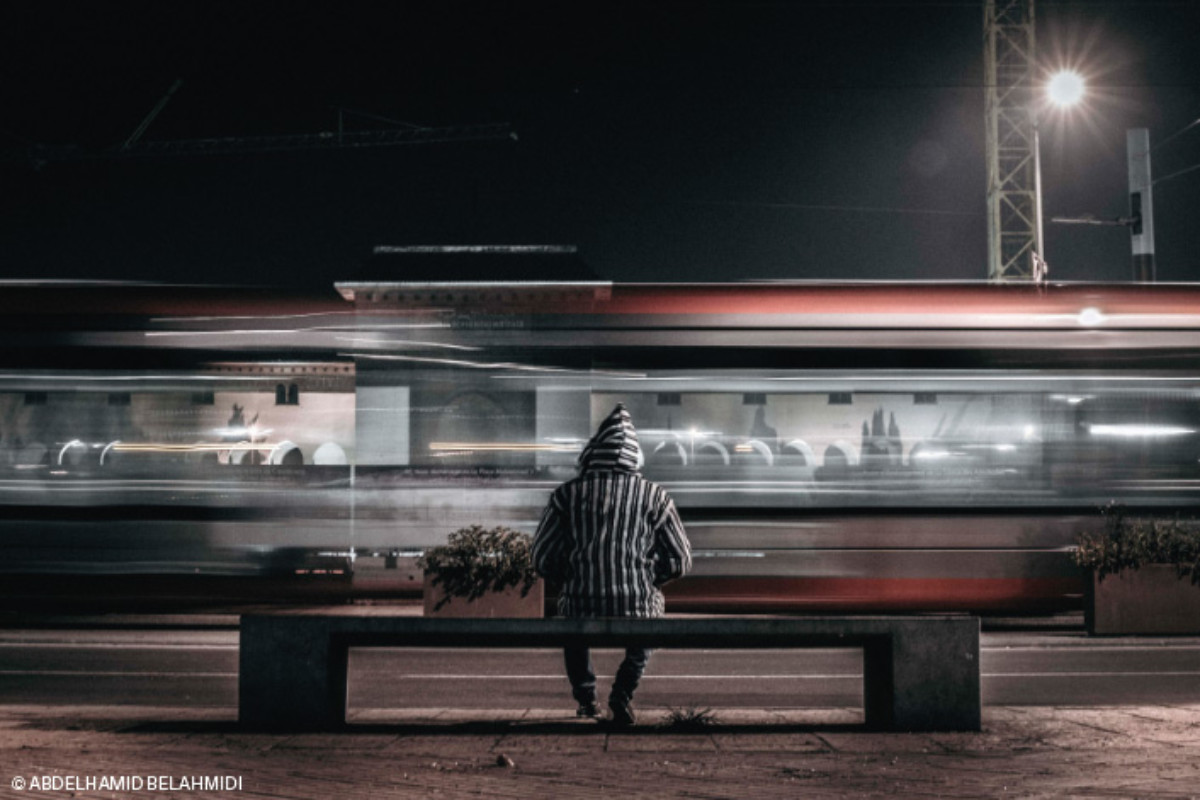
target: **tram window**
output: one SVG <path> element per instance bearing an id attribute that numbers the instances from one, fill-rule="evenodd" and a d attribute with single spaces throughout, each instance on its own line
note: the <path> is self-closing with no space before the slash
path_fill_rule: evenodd
<path id="1" fill-rule="evenodd" d="M 511 391 L 491 386 L 437 385 L 414 386 L 411 403 L 412 423 L 410 428 L 412 464 L 445 467 L 523 467 L 536 464 L 536 450 L 529 446 L 537 442 L 535 396 L 529 392 Z"/>
<path id="2" fill-rule="evenodd" d="M 657 396 L 657 406 L 681 406 L 682 404 L 681 393 L 659 393 Z"/>
<path id="3" fill-rule="evenodd" d="M 766 393 L 748 393 L 743 395 L 743 405 L 760 406 L 764 406 L 767 404 Z"/>
<path id="4" fill-rule="evenodd" d="M 277 384 L 275 388 L 275 405 L 299 405 L 299 389 L 298 385 L 293 383 L 289 385 Z"/>
<path id="5" fill-rule="evenodd" d="M 214 392 L 196 392 L 191 394 L 191 403 L 194 405 L 214 405 L 215 401 Z"/>
<path id="6" fill-rule="evenodd" d="M 26 392 L 24 396 L 24 404 L 28 406 L 35 406 L 46 405 L 48 401 L 48 395 L 46 392 L 36 391 L 31 392 Z"/>
<path id="7" fill-rule="evenodd" d="M 698 485 L 681 495 L 685 503 L 739 506 L 811 504 L 817 506 L 1085 503 L 1158 497 L 1185 491 L 1200 474 L 1200 401 L 1193 393 L 1153 391 L 1132 393 L 1120 386 L 1095 386 L 1086 395 L 1053 391 L 978 390 L 966 383 L 935 393 L 904 391 L 855 392 L 822 387 L 819 391 L 764 393 L 765 405 L 747 405 L 740 387 L 714 380 L 709 390 L 681 393 L 679 405 L 662 406 L 659 392 L 604 391 L 591 393 L 591 423 L 597 425 L 618 401 L 629 408 L 647 458 L 646 475 L 661 482 L 730 480 L 729 488 L 718 494 Z"/>
<path id="8" fill-rule="evenodd" d="M 130 393 L 119 392 L 121 393 L 108 393 L 108 405 L 113 406 L 127 406 L 131 405 L 131 397 Z"/>

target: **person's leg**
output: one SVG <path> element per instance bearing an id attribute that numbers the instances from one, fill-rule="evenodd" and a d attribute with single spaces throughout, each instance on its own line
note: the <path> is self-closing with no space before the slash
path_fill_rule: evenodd
<path id="1" fill-rule="evenodd" d="M 622 724 L 632 724 L 635 719 L 630 705 L 651 654 L 650 649 L 640 648 L 627 648 L 625 658 L 619 667 L 613 683 L 609 699 L 609 705 L 613 715 L 613 721 Z"/>
<path id="2" fill-rule="evenodd" d="M 590 650 L 585 646 L 569 646 L 564 649 L 564 659 L 567 675 L 571 685 L 573 695 L 580 707 L 581 713 L 590 706 L 594 707 L 596 696 L 596 681 L 590 657 Z"/>

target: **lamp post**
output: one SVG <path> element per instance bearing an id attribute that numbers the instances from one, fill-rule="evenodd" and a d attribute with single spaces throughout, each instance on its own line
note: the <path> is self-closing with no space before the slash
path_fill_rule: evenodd
<path id="1" fill-rule="evenodd" d="M 1133 280 L 1141 282 L 1155 282 L 1153 206 L 1149 135 L 1148 129 L 1140 128 L 1127 130 L 1127 147 L 1130 202 L 1130 225 L 1133 264 Z"/>
<path id="2" fill-rule="evenodd" d="M 1041 165 L 1040 158 L 1040 124 L 1042 115 L 1036 105 L 1031 110 L 1033 123 L 1035 186 L 1036 248 L 1034 254 L 1034 280 L 1039 281 L 1044 279 L 1046 271 Z M 1085 92 L 1085 82 L 1078 73 L 1070 70 L 1063 70 L 1052 75 L 1046 86 L 1046 97 L 1050 105 L 1063 109 L 1076 105 L 1082 100 Z"/>

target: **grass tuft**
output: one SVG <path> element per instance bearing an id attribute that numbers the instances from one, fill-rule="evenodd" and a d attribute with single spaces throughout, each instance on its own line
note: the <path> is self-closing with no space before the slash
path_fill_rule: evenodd
<path id="1" fill-rule="evenodd" d="M 686 708 L 671 708 L 665 716 L 661 727 L 674 731 L 690 732 L 707 730 L 712 727 L 719 724 L 715 714 L 711 708 L 684 707 Z"/>

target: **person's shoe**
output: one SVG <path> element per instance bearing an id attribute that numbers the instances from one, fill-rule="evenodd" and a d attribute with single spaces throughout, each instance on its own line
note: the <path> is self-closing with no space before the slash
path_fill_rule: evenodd
<path id="1" fill-rule="evenodd" d="M 579 704 L 576 712 L 576 716 L 582 718 L 597 718 L 601 716 L 600 711 L 597 705 L 594 701 L 587 701 Z"/>
<path id="2" fill-rule="evenodd" d="M 615 698 L 610 698 L 608 703 L 611 713 L 611 720 L 612 724 L 620 726 L 632 726 L 635 722 L 635 715 L 633 710 L 629 701 Z"/>

